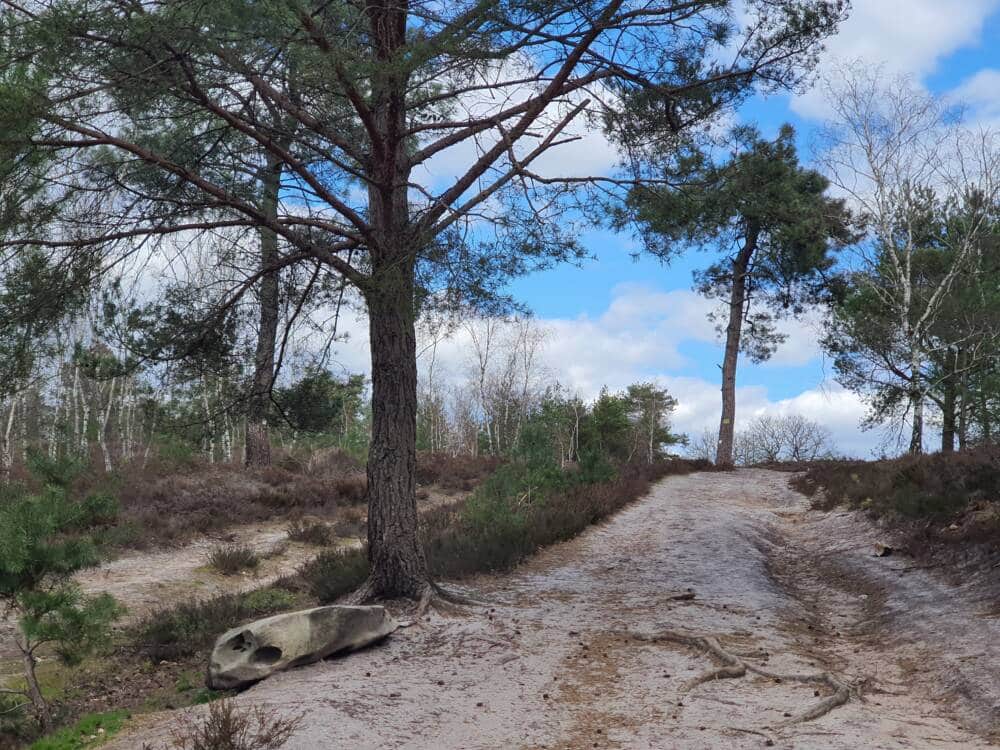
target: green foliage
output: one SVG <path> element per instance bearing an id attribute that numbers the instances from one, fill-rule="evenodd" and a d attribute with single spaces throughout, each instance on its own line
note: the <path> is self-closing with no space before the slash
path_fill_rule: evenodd
<path id="1" fill-rule="evenodd" d="M 38 359 L 51 350 L 50 335 L 59 322 L 78 309 L 86 299 L 95 274 L 96 254 L 78 252 L 63 258 L 63 254 L 26 248 L 11 253 L 0 261 L 0 396 L 16 392 L 33 370 Z M 0 242 L 3 238 L 4 227 L 0 224 Z M 0 184 L 0 203 L 3 188 Z"/>
<path id="2" fill-rule="evenodd" d="M 34 494 L 23 488 L 9 488 L 0 507 L 0 597 L 19 614 L 20 633 L 31 650 L 39 643 L 53 643 L 60 657 L 67 662 L 78 661 L 104 639 L 109 623 L 121 613 L 111 596 L 85 598 L 70 580 L 74 572 L 99 562 L 99 554 L 93 539 L 94 527 L 111 523 L 117 511 L 117 505 L 110 496 L 91 495 L 81 500 L 71 499 L 69 487 L 79 466 L 68 460 L 50 461 L 35 453 L 29 462 L 37 478 L 45 484 Z"/>
<path id="3" fill-rule="evenodd" d="M 271 612 L 291 608 L 298 601 L 298 597 L 292 592 L 282 589 L 273 587 L 253 590 L 243 595 L 243 605 L 251 612 Z"/>
<path id="4" fill-rule="evenodd" d="M 344 433 L 360 416 L 366 379 L 360 375 L 352 375 L 344 382 L 337 380 L 328 370 L 312 367 L 307 369 L 300 379 L 288 387 L 275 390 L 275 400 L 293 429 L 313 433 Z"/>
<path id="5" fill-rule="evenodd" d="M 581 460 L 584 454 L 589 454 L 592 460 L 599 456 L 621 461 L 629 459 L 629 435 L 631 425 L 628 416 L 628 405 L 624 397 L 611 394 L 605 386 L 601 391 L 597 399 L 591 407 L 589 416 L 581 430 L 580 442 L 581 446 Z"/>
<path id="6" fill-rule="evenodd" d="M 117 733 L 131 716 L 128 711 L 120 710 L 106 713 L 84 715 L 72 726 L 60 730 L 31 744 L 29 750 L 79 750 L 93 747 L 109 739 Z M 98 740 L 90 739 L 95 736 Z"/>
<path id="7" fill-rule="evenodd" d="M 853 220 L 843 200 L 827 197 L 828 180 L 816 171 L 800 166 L 792 126 L 784 125 L 774 141 L 763 139 L 756 127 L 740 126 L 731 131 L 728 144 L 729 158 L 718 163 L 709 151 L 692 148 L 678 157 L 673 150 L 651 157 L 671 186 L 681 183 L 681 188 L 635 188 L 630 197 L 628 215 L 639 221 L 647 251 L 666 261 L 693 246 L 710 250 L 722 249 L 722 257 L 695 277 L 700 291 L 710 297 L 728 299 L 734 282 L 733 258 L 740 247 L 750 250 L 748 288 L 752 290 L 755 304 L 746 308 L 742 347 L 756 362 L 767 359 L 784 338 L 774 330 L 774 318 L 801 313 L 806 305 L 827 298 L 832 290 L 827 277 L 834 262 L 831 250 L 854 239 Z"/>
<path id="8" fill-rule="evenodd" d="M 526 483 L 531 473 L 508 465 L 501 468 L 493 478 L 480 487 L 461 509 L 438 508 L 428 512 L 421 518 L 421 531 L 432 574 L 441 577 L 458 577 L 480 572 L 509 569 L 544 546 L 571 538 L 590 525 L 607 517 L 642 495 L 653 481 L 670 473 L 683 473 L 708 467 L 708 463 L 673 460 L 631 464 L 621 467 L 608 481 L 586 481 L 580 473 L 566 472 L 558 480 L 546 486 L 533 486 Z"/>

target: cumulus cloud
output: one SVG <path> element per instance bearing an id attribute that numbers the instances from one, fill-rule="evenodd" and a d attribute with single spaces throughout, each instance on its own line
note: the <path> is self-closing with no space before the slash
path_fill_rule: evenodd
<path id="1" fill-rule="evenodd" d="M 949 94 L 951 99 L 967 108 L 967 114 L 971 120 L 987 126 L 1000 127 L 1000 98 L 997 94 L 1000 89 L 1000 69 L 988 68 L 979 71 L 967 79 Z"/>
<path id="2" fill-rule="evenodd" d="M 912 74 L 918 81 L 934 72 L 942 60 L 959 49 L 977 43 L 987 18 L 1000 8 L 1000 0 L 853 0 L 851 14 L 836 36 L 828 40 L 820 65 L 820 73 L 830 73 L 838 61 L 860 60 L 866 63 L 885 66 L 889 74 Z M 814 89 L 793 99 L 791 106 L 794 111 L 804 117 L 823 118 L 831 113 L 820 89 Z"/>

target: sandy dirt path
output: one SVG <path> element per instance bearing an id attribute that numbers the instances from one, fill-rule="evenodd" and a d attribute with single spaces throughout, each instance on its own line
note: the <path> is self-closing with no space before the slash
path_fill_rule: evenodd
<path id="1" fill-rule="evenodd" d="M 157 609 L 184 600 L 207 598 L 227 593 L 237 593 L 264 586 L 294 571 L 317 554 L 317 547 L 290 541 L 287 536 L 287 521 L 258 523 L 239 527 L 174 548 L 150 551 L 130 551 L 97 567 L 83 571 L 74 578 L 86 594 L 111 593 L 126 609 L 126 615 L 116 625 L 123 626 Z M 257 570 L 227 577 L 218 573 L 208 565 L 209 555 L 219 544 L 246 544 L 263 557 Z M 12 634 L 16 626 L 12 618 L 0 618 L 0 680 L 9 675 L 20 675 L 19 654 L 14 646 Z M 357 544 L 352 540 L 343 539 L 342 544 Z"/>
<path id="2" fill-rule="evenodd" d="M 240 695 L 238 701 L 306 715 L 287 749 L 464 748 L 761 748 L 977 748 L 994 746 L 972 727 L 968 712 L 934 692 L 933 672 L 915 672 L 906 658 L 918 648 L 931 653 L 947 633 L 894 629 L 892 643 L 883 642 L 882 635 L 904 615 L 892 609 L 892 591 L 860 574 L 825 594 L 830 568 L 821 553 L 832 550 L 837 516 L 806 511 L 806 500 L 787 487 L 788 474 L 745 470 L 726 474 L 707 473 L 666 479 L 646 498 L 573 541 L 546 550 L 513 575 L 479 578 L 471 586 L 492 603 L 463 617 L 438 616 L 398 632 L 376 648 L 275 676 Z M 686 692 L 684 684 L 718 664 L 699 649 L 668 642 L 653 643 L 633 637 L 668 630 L 715 635 L 725 648 L 777 673 L 811 673 L 827 669 L 857 689 L 849 702 L 814 721 L 778 728 L 828 695 L 828 688 L 754 676 L 706 682 Z M 115 748 L 161 747 L 176 716 L 146 716 Z M 947 616 L 956 621 L 970 614 L 953 607 Z M 691 588 L 694 600 L 676 599 Z"/>

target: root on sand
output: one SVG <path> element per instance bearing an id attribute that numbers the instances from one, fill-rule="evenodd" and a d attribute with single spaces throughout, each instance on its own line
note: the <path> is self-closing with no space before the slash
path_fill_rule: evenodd
<path id="1" fill-rule="evenodd" d="M 428 581 L 414 598 L 417 603 L 417 607 L 413 617 L 414 623 L 420 620 L 431 607 L 442 614 L 463 614 L 463 607 L 480 606 L 488 603 L 465 594 L 450 590 L 432 581 Z M 366 604 L 381 599 L 376 593 L 376 588 L 370 579 L 348 597 L 349 604 Z"/>
<path id="2" fill-rule="evenodd" d="M 831 690 L 831 694 L 804 711 L 778 724 L 775 728 L 783 728 L 791 725 L 814 720 L 849 701 L 854 690 L 829 672 L 809 674 L 779 674 L 748 663 L 740 656 L 723 647 L 716 636 L 694 634 L 665 630 L 652 634 L 630 633 L 636 639 L 652 643 L 667 642 L 683 645 L 707 652 L 722 665 L 705 672 L 686 683 L 683 689 L 689 691 L 704 683 L 720 679 L 732 679 L 744 677 L 748 672 L 779 682 L 792 682 L 824 686 Z"/>

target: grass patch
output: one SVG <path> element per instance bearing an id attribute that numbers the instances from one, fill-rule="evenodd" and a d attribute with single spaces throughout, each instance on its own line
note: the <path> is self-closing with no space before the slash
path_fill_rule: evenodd
<path id="1" fill-rule="evenodd" d="M 31 744 L 29 750 L 75 750 L 93 747 L 102 744 L 119 731 L 130 716 L 129 711 L 118 710 L 106 713 L 90 714 L 82 717 L 72 726 L 60 730 Z"/>
<path id="2" fill-rule="evenodd" d="M 208 557 L 208 564 L 215 570 L 223 575 L 230 576 L 249 570 L 256 570 L 260 565 L 261 557 L 251 546 L 244 544 L 225 544 L 213 548 Z"/>

